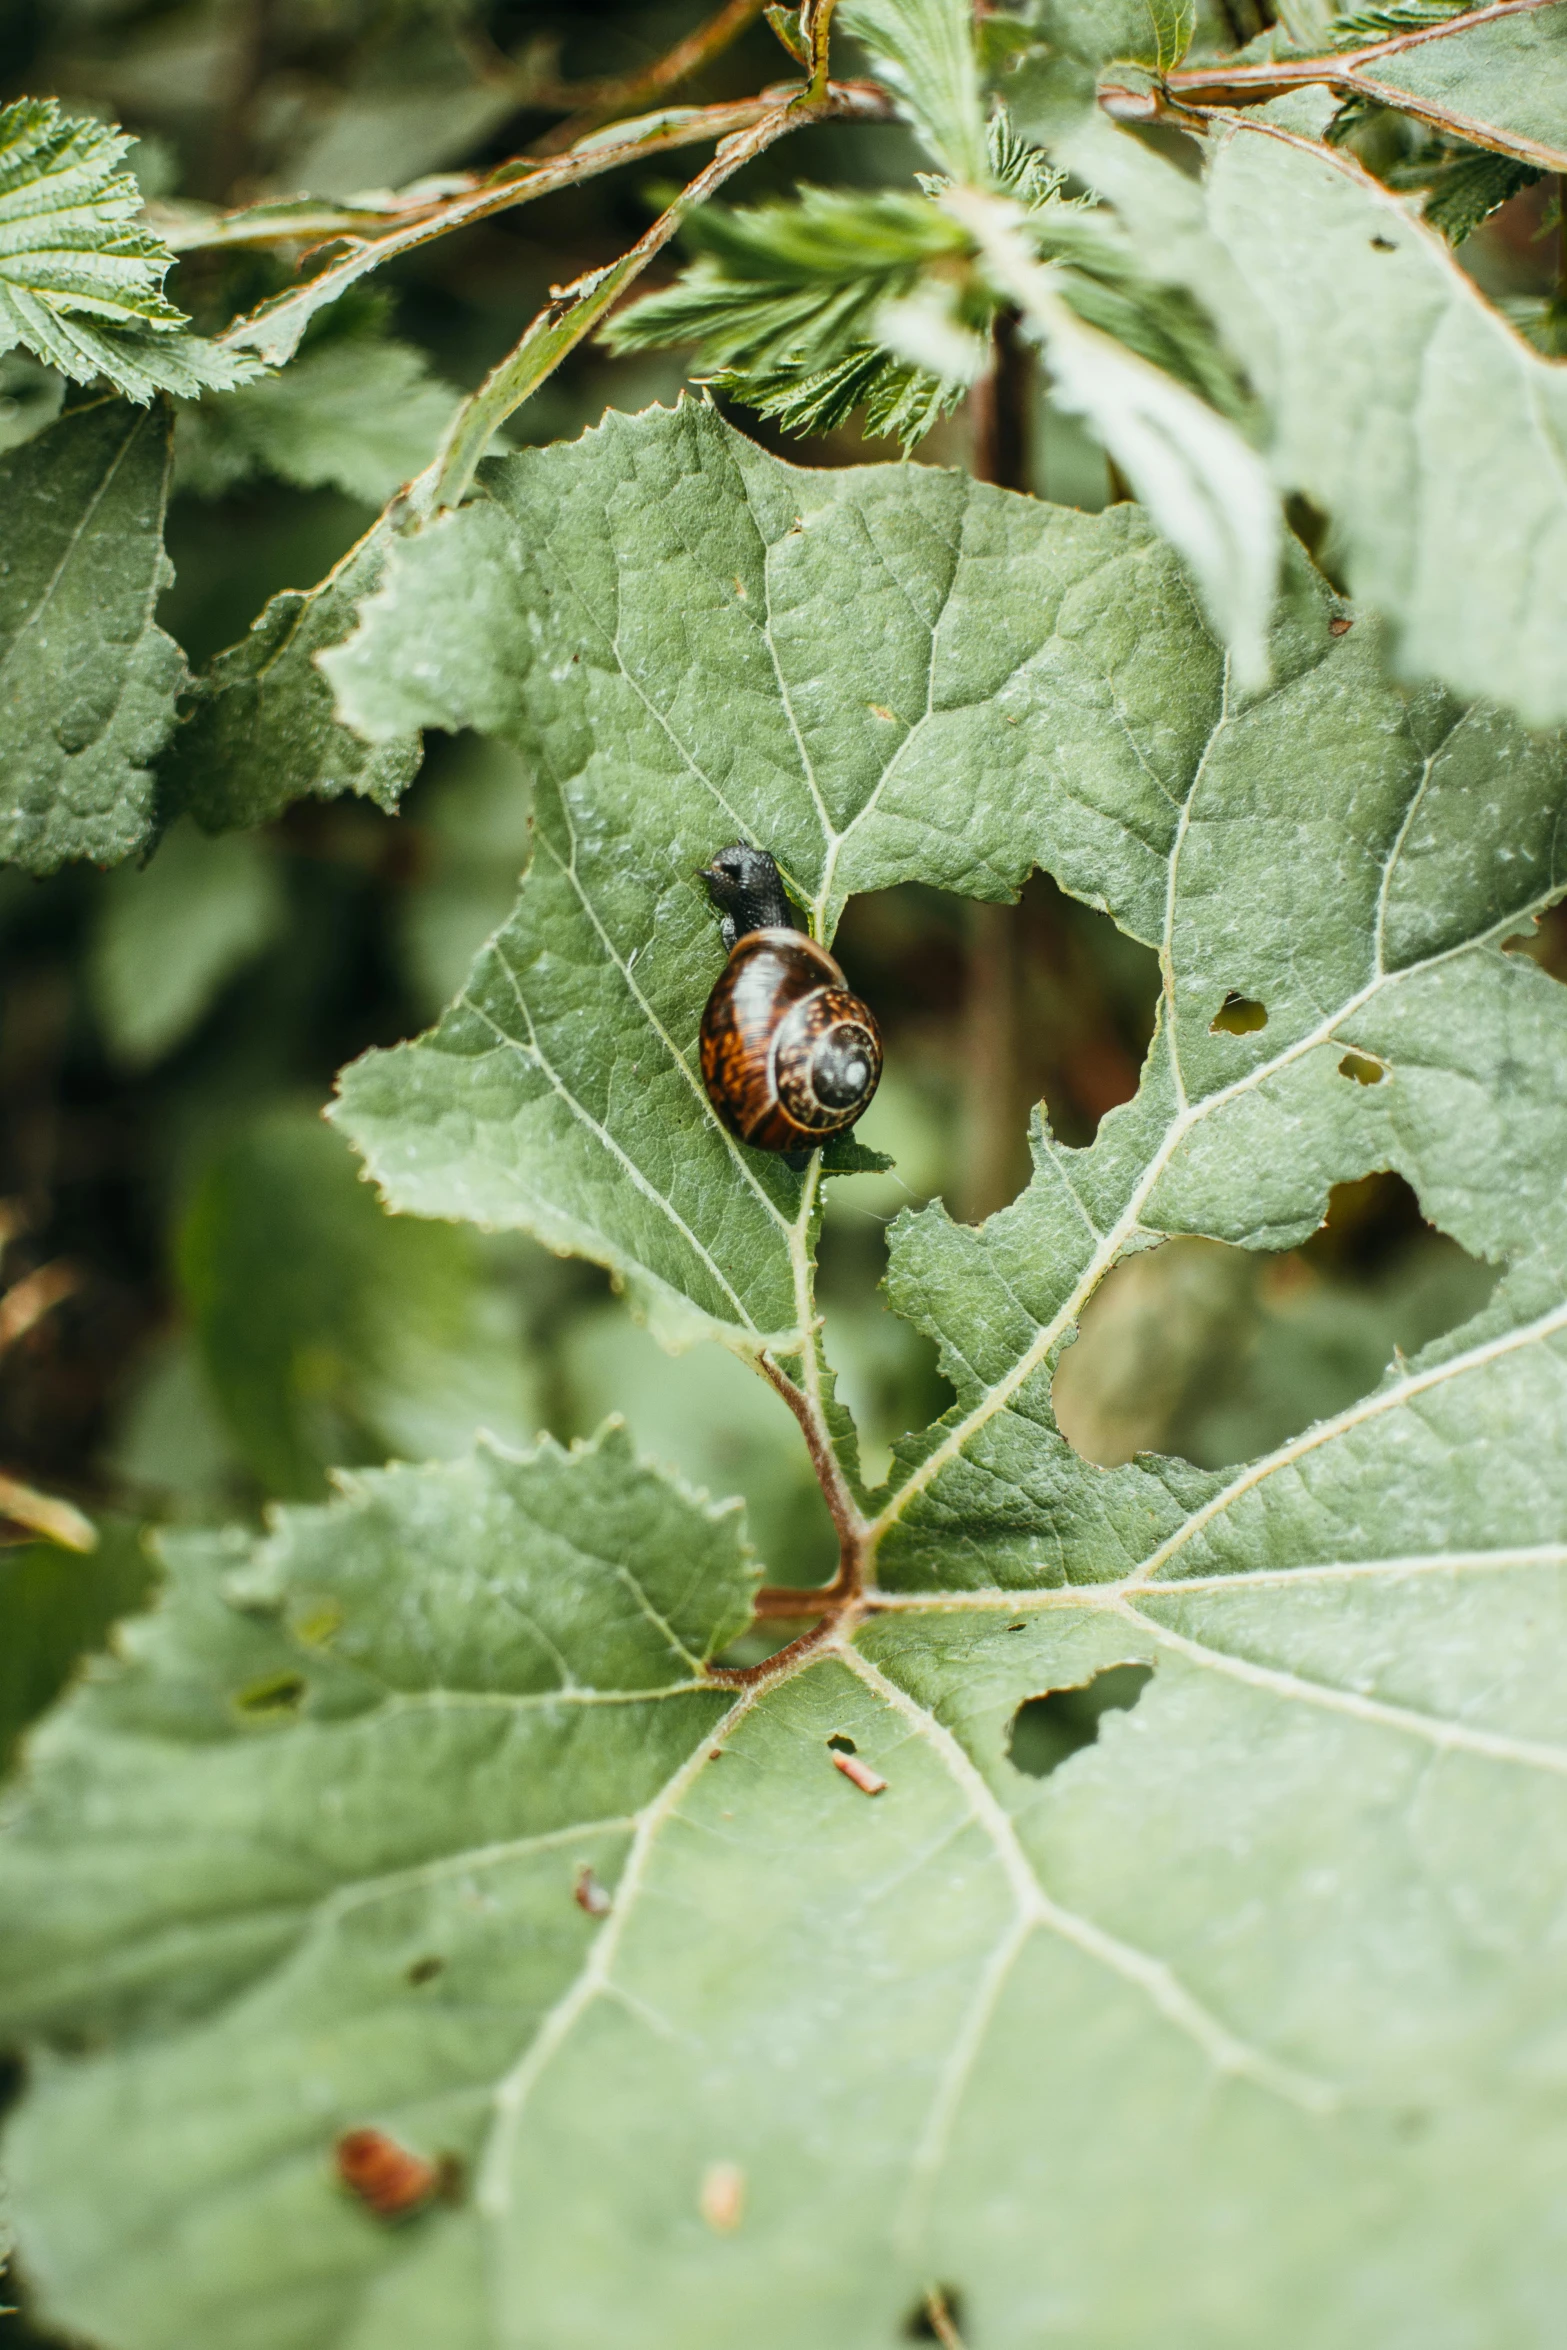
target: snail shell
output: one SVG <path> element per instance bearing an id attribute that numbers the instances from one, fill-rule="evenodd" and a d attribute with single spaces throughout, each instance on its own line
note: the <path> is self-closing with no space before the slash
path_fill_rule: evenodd
<path id="1" fill-rule="evenodd" d="M 830 953 L 784 921 L 775 920 L 728 938 L 730 957 L 705 1007 L 700 1030 L 701 1069 L 710 1101 L 728 1129 L 752 1147 L 783 1154 L 806 1152 L 856 1122 L 874 1095 L 883 1059 L 876 1022 L 868 1007 L 850 991 Z M 743 848 L 721 853 L 706 878 L 717 902 L 745 914 L 789 911 L 767 852 Z M 734 867 L 743 857 L 748 888 L 738 887 Z"/>

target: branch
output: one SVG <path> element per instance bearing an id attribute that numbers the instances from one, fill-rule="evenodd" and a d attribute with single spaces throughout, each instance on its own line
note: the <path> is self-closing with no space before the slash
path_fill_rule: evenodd
<path id="1" fill-rule="evenodd" d="M 780 102 L 775 96 L 762 117 L 722 141 L 713 162 L 688 185 L 631 250 L 613 264 L 554 291 L 514 349 L 459 409 L 430 468 L 411 485 L 403 503 L 404 515 L 418 521 L 460 502 L 497 427 L 522 404 L 600 320 L 691 213 L 749 161 L 795 129 L 828 119 L 891 120 L 890 102 L 868 85 L 833 85 L 821 100 L 810 100 L 794 89 Z"/>
<path id="2" fill-rule="evenodd" d="M 1546 170 L 1567 170 L 1567 148 L 1472 118 L 1434 98 L 1420 96 L 1378 75 L 1374 68 L 1430 42 L 1448 39 L 1489 23 L 1531 13 L 1560 0 L 1498 0 L 1496 5 L 1347 52 L 1248 65 L 1187 68 L 1168 73 L 1157 87 L 1137 90 L 1109 85 L 1101 91 L 1101 102 L 1114 119 L 1130 122 L 1206 115 L 1208 109 L 1257 105 L 1299 88 L 1323 85 L 1339 96 L 1391 107 L 1444 134 Z"/>
<path id="3" fill-rule="evenodd" d="M 532 95 L 532 104 L 571 109 L 571 119 L 558 126 L 539 143 L 538 152 L 546 156 L 572 147 L 582 135 L 617 115 L 629 115 L 680 84 L 729 47 L 760 16 L 764 0 L 726 0 L 712 15 L 641 72 L 572 85 L 558 85 L 548 96 Z"/>
<path id="4" fill-rule="evenodd" d="M 41 1493 L 0 1471 L 0 1516 L 43 1535 L 60 1546 L 80 1552 L 90 1552 L 97 1547 L 98 1534 L 91 1522 L 67 1502 Z"/>
<path id="5" fill-rule="evenodd" d="M 890 121 L 890 103 L 869 85 L 843 85 L 810 109 L 795 106 L 802 94 L 794 84 L 753 98 L 673 113 L 648 126 L 625 125 L 627 135 L 601 134 L 568 155 L 545 161 L 519 155 L 474 185 L 437 182 L 435 195 L 412 189 L 402 203 L 389 198 L 387 211 L 355 211 L 315 205 L 267 206 L 173 233 L 181 251 L 217 244 L 288 244 L 324 232 L 329 243 L 346 243 L 351 249 L 310 279 L 233 323 L 217 340 L 225 347 L 254 349 L 277 364 L 291 356 L 311 315 L 372 269 L 448 233 L 606 172 L 677 147 L 713 139 L 726 143 L 751 131 L 766 130 L 760 145 L 770 144 L 778 118 L 793 111 L 800 122 L 846 116 Z"/>

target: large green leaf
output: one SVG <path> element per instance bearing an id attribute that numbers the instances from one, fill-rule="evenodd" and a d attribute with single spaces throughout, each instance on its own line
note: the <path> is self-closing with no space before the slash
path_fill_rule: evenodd
<path id="1" fill-rule="evenodd" d="M 1394 622 L 1401 667 L 1507 703 L 1540 727 L 1567 719 L 1567 669 L 1559 655 L 1567 618 L 1567 374 L 1534 351 L 1486 301 L 1442 240 L 1350 157 L 1315 140 L 1330 101 L 1285 99 L 1216 133 L 1206 178 L 1198 184 L 1133 139 L 1088 116 L 1064 134 L 1062 151 L 1115 202 L 1149 266 L 1200 295 L 1258 386 L 1271 421 L 1271 462 L 1282 488 L 1302 492 L 1331 518 L 1333 551 L 1353 590 Z"/>
<path id="2" fill-rule="evenodd" d="M 168 490 L 170 434 L 166 404 L 140 414 L 122 402 L 103 400 L 66 415 L 25 445 L 0 457 L 5 557 L 0 573 L 0 708 L 4 721 L 4 780 L 0 787 L 0 857 L 44 873 L 75 857 L 115 863 L 145 846 L 154 828 L 153 760 L 171 731 L 185 668 L 178 648 L 153 620 L 156 599 L 170 577 L 161 531 Z"/>
<path id="3" fill-rule="evenodd" d="M 1161 951 L 1164 1011 L 1138 1096 L 1077 1153 L 1039 1131 L 1030 1188 L 977 1232 L 929 1209 L 894 1233 L 894 1300 L 938 1338 L 959 1402 L 865 1506 L 873 1585 L 827 1635 L 742 1684 L 707 1663 L 741 1627 L 749 1586 L 732 1527 L 632 1463 L 625 1444 L 355 1480 L 334 1507 L 175 1554 L 175 1594 L 35 1740 L 0 1861 L 3 2013 L 56 2047 L 8 2143 L 25 2255 L 57 2317 L 121 2350 L 671 2350 L 897 2350 L 936 2291 L 973 2350 L 1160 2350 L 1553 2349 L 1559 2331 L 1563 1872 L 1567 1339 L 1567 995 L 1505 942 L 1561 890 L 1567 747 L 1494 712 L 1388 684 L 1376 630 L 1293 567 L 1263 694 L 1236 694 L 1169 553 L 1136 515 L 1069 516 L 919 468 L 795 474 L 687 408 L 492 469 L 486 499 L 403 546 L 338 677 L 367 724 L 479 721 L 524 743 L 539 769 L 541 846 L 518 913 L 436 1039 L 361 1067 L 347 1098 L 406 1202 L 558 1225 L 655 1296 L 702 1303 L 654 1201 L 680 1193 L 724 1276 L 764 1301 L 808 1262 L 807 1187 L 791 1174 L 794 1247 L 770 1237 L 745 1169 L 714 1155 L 685 1054 L 717 951 L 687 874 L 727 827 L 765 829 L 824 929 L 843 889 L 914 875 L 998 896 L 1037 858 Z M 1276 1248 L 1311 1230 L 1336 1179 L 1396 1165 L 1449 1233 L 1505 1271 L 1479 1314 L 1329 1418 L 1232 1473 L 1151 1456 L 1101 1470 L 1059 1438 L 1049 1384 L 1079 1307 L 1115 1259 L 1176 1232 Z M 454 2201 L 390 2229 L 333 2183 L 334 2141 L 361 2125 L 463 2166 Z M 598 1131 L 535 1110 L 544 1059 L 599 1104 Z M 513 968 L 519 1044 L 479 1018 Z M 912 719 L 902 763 L 875 747 L 885 709 Z M 1212 1025 L 1231 992 L 1266 1008 L 1262 1028 Z"/>
<path id="4" fill-rule="evenodd" d="M 712 1118 L 695 1065 L 696 1022 L 722 959 L 715 920 L 692 871 L 738 836 L 767 844 L 824 937 L 850 892 L 918 877 L 981 896 L 1006 898 L 1041 857 L 1086 897 L 1132 903 L 1142 935 L 1157 935 L 1163 884 L 1158 857 L 1097 807 L 1119 789 L 1140 797 L 1151 829 L 1168 802 L 1154 774 L 1197 760 L 1224 666 L 1170 557 L 1132 509 L 1092 518 L 1007 496 L 955 474 L 892 465 L 836 474 L 796 470 L 757 451 L 701 404 L 689 403 L 489 466 L 485 498 L 395 545 L 359 636 L 321 662 L 363 732 L 393 738 L 420 724 L 472 725 L 513 739 L 537 769 L 536 852 L 516 916 L 478 959 L 464 994 L 431 1036 L 347 1072 L 340 1115 L 396 1207 L 525 1228 L 610 1265 L 666 1324 L 717 1328 L 735 1344 L 796 1350 L 804 1322 L 816 1179 L 742 1150 Z"/>

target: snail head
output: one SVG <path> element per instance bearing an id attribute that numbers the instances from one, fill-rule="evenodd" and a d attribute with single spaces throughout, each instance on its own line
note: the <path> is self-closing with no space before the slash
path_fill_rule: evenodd
<path id="1" fill-rule="evenodd" d="M 768 852 L 739 842 L 716 853 L 709 867 L 700 869 L 697 877 L 705 883 L 713 902 L 725 916 L 722 928 L 724 946 L 731 950 L 739 937 L 763 928 L 798 928 L 795 913 L 784 891 L 775 860 Z"/>

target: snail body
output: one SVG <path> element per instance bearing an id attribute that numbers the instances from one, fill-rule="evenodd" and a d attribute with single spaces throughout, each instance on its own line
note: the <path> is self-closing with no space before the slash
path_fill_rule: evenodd
<path id="1" fill-rule="evenodd" d="M 873 1013 L 852 993 L 831 954 L 796 928 L 772 857 L 742 844 L 720 853 L 702 876 L 725 916 L 722 935 L 730 957 L 707 1002 L 700 1028 L 700 1064 L 709 1099 L 726 1128 L 754 1148 L 791 1156 L 808 1152 L 858 1120 L 874 1095 L 881 1068 L 881 1043 Z"/>

